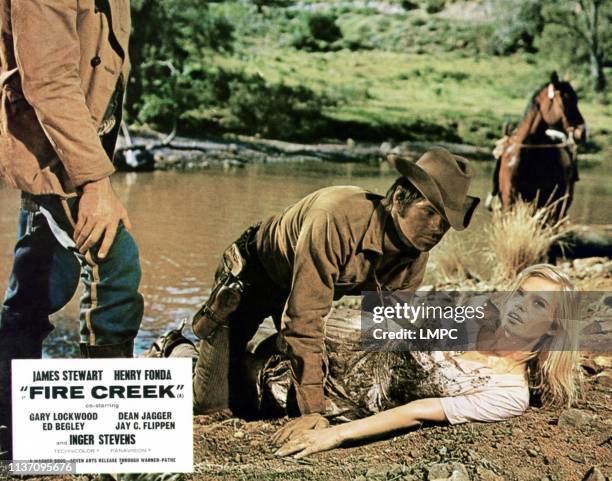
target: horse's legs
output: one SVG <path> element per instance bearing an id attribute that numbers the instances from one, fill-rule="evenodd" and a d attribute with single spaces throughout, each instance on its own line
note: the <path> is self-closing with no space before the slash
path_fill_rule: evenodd
<path id="1" fill-rule="evenodd" d="M 509 209 L 514 200 L 512 181 L 513 168 L 508 165 L 507 157 L 501 156 L 499 162 L 499 171 L 497 176 L 498 180 L 498 186 L 502 207 L 505 210 Z"/>
<path id="2" fill-rule="evenodd" d="M 493 197 L 497 195 L 499 195 L 500 191 L 499 183 L 499 179 L 501 164 L 501 156 L 496 159 L 496 163 L 493 174 L 492 183 L 492 189 L 491 194 Z"/>

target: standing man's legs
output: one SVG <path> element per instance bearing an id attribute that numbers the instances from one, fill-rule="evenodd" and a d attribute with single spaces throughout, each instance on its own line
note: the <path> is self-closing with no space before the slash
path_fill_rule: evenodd
<path id="1" fill-rule="evenodd" d="M 80 304 L 80 316 L 81 352 L 84 357 L 133 357 L 133 341 L 137 334 L 143 314 L 143 297 L 138 291 L 141 275 L 140 263 L 136 243 L 124 227 L 120 224 L 111 249 L 103 260 L 97 258 L 98 244 L 84 254 L 80 254 L 76 248 L 73 238 L 74 228 L 78 214 L 78 198 L 62 200 L 54 196 L 39 196 L 38 200 L 49 225 L 58 241 L 67 250 L 73 252 L 82 267 L 81 276 L 84 286 L 84 291 Z"/>
<path id="2" fill-rule="evenodd" d="M 52 329 L 48 316 L 62 307 L 70 300 L 77 286 L 80 272 L 85 288 L 81 303 L 81 351 L 84 357 L 132 357 L 133 340 L 138 331 L 143 311 L 143 300 L 138 291 L 140 268 L 137 248 L 131 236 L 120 226 L 111 249 L 103 262 L 96 258 L 97 246 L 83 255 L 78 252 L 72 239 L 78 206 L 78 198 L 63 200 L 56 196 L 39 196 L 34 198 L 25 195 L 30 212 L 21 211 L 18 237 L 13 268 L 0 317 L 0 424 L 7 426 L 5 439 L 0 439 L 2 446 L 10 446 L 10 363 L 11 359 L 41 358 L 43 340 Z"/>
<path id="3" fill-rule="evenodd" d="M 78 284 L 80 266 L 73 254 L 65 250 L 57 241 L 51 231 L 43 214 L 30 202 L 25 201 L 19 215 L 18 235 L 14 253 L 14 261 L 0 315 L 0 426 L 6 426 L 0 433 L 0 448 L 7 451 L 4 455 L 6 459 L 11 459 L 11 359 L 35 359 L 41 357 L 43 339 L 54 329 L 49 320 L 49 315 L 58 310 L 70 300 L 74 293 Z"/>

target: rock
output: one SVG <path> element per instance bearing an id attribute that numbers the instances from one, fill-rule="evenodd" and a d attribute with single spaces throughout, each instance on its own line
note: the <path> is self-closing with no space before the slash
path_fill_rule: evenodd
<path id="1" fill-rule="evenodd" d="M 528 456 L 534 457 L 534 458 L 538 456 L 538 452 L 536 450 L 532 449 L 528 449 L 527 452 L 530 455 Z"/>
<path id="2" fill-rule="evenodd" d="M 605 263 L 608 260 L 604 257 L 587 257 L 589 258 L 575 259 L 573 262 L 573 266 L 575 270 L 581 270 Z"/>
<path id="3" fill-rule="evenodd" d="M 434 463 L 427 468 L 427 477 L 428 481 L 443 480 L 448 478 L 450 474 L 449 468 L 448 464 L 444 463 Z"/>
<path id="4" fill-rule="evenodd" d="M 369 468 L 365 474 L 365 478 L 369 480 L 381 479 L 385 479 L 390 476 L 393 477 L 398 475 L 402 473 L 402 465 L 395 463 L 393 464 L 383 464 Z"/>
<path id="5" fill-rule="evenodd" d="M 595 320 L 581 330 L 581 335 L 591 335 L 606 334 L 612 332 L 612 320 Z"/>
<path id="6" fill-rule="evenodd" d="M 580 365 L 584 371 L 586 375 L 592 376 L 602 371 L 603 369 L 602 367 L 597 365 L 592 358 L 586 358 L 581 360 Z"/>
<path id="7" fill-rule="evenodd" d="M 470 479 L 466 468 L 463 464 L 456 462 L 451 463 L 432 463 L 427 469 L 427 477 L 428 481 L 470 481 Z"/>
<path id="8" fill-rule="evenodd" d="M 611 436 L 609 432 L 599 436 L 597 440 L 597 444 L 598 446 L 602 446 L 606 444 L 612 444 L 612 434 Z"/>
<path id="9" fill-rule="evenodd" d="M 572 408 L 564 410 L 559 417 L 558 424 L 559 427 L 579 427 L 587 425 L 593 420 L 594 416 L 586 411 L 581 410 Z"/>
<path id="10" fill-rule="evenodd" d="M 590 335 L 601 334 L 602 332 L 600 321 L 593 321 L 581 330 L 581 334 L 584 335 Z"/>
<path id="11" fill-rule="evenodd" d="M 392 148 L 392 145 L 388 142 L 383 142 L 380 146 L 379 148 L 382 155 L 386 155 L 391 152 Z"/>
<path id="12" fill-rule="evenodd" d="M 492 471 L 481 466 L 478 466 L 476 469 L 477 478 L 475 479 L 478 481 L 504 481 L 504 478 L 496 474 Z"/>
<path id="13" fill-rule="evenodd" d="M 568 454 L 568 458 L 573 461 L 577 463 L 584 464 L 586 461 L 584 456 L 578 453 L 574 453 L 574 452 Z"/>
<path id="14" fill-rule="evenodd" d="M 240 439 L 245 437 L 245 433 L 242 431 L 239 430 L 235 432 L 233 436 L 236 438 Z"/>
<path id="15" fill-rule="evenodd" d="M 593 363 L 597 366 L 604 369 L 607 368 L 612 368 L 612 356 L 607 356 L 601 355 L 593 358 Z"/>
<path id="16" fill-rule="evenodd" d="M 598 384 L 608 388 L 612 387 L 612 373 L 609 371 L 605 371 L 600 373 L 596 376 L 596 379 Z"/>
<path id="17" fill-rule="evenodd" d="M 442 456 L 445 456 L 448 452 L 448 448 L 445 446 L 443 446 L 438 449 L 438 453 Z"/>
<path id="18" fill-rule="evenodd" d="M 582 481 L 606 481 L 605 477 L 598 467 L 592 467 L 584 476 Z"/>

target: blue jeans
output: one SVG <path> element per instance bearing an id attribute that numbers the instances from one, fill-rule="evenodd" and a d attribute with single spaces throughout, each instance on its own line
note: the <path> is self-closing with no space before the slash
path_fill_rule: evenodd
<path id="1" fill-rule="evenodd" d="M 49 321 L 49 315 L 61 309 L 72 298 L 80 278 L 84 285 L 84 292 L 80 302 L 80 342 L 92 346 L 116 345 L 132 341 L 138 332 L 143 312 L 143 299 L 138 290 L 141 274 L 137 245 L 129 233 L 121 225 L 111 248 L 105 259 L 99 260 L 96 255 L 99 244 L 83 255 L 78 252 L 72 239 L 74 223 L 78 213 L 78 198 L 65 200 L 55 196 L 25 196 L 19 216 L 19 226 L 13 266 L 0 315 L 0 341 L 29 338 L 33 342 L 41 342 L 53 328 Z"/>

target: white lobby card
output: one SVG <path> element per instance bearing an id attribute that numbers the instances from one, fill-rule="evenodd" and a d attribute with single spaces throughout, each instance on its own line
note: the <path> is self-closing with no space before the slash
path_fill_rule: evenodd
<path id="1" fill-rule="evenodd" d="M 17 360 L 12 362 L 13 412 L 13 459 L 21 461 L 54 461 L 75 463 L 75 473 L 192 472 L 193 466 L 192 387 L 191 358 L 155 359 L 111 359 Z"/>

